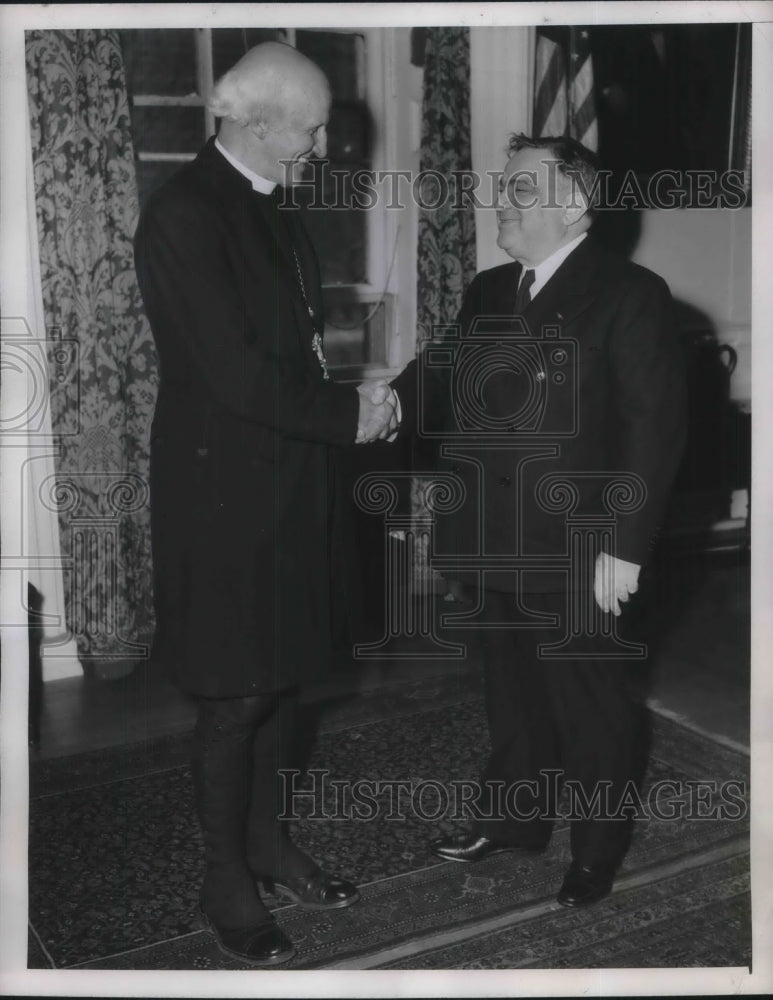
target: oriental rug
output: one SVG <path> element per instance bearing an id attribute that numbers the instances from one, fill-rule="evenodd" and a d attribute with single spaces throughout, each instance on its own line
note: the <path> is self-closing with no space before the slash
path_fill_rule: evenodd
<path id="1" fill-rule="evenodd" d="M 751 962 L 748 848 L 748 756 L 658 715 L 650 715 L 651 745 L 632 845 L 611 896 L 585 911 L 560 908 L 554 898 L 569 860 L 568 825 L 559 819 L 549 849 L 542 855 L 495 855 L 474 866 L 444 863 L 428 852 L 428 840 L 459 827 L 458 802 L 452 793 L 461 779 L 475 779 L 488 750 L 480 675 L 470 671 L 383 687 L 315 706 L 317 728 L 306 774 L 295 783 L 293 837 L 328 868 L 361 885 L 360 903 L 337 912 L 306 911 L 269 896 L 265 899 L 298 948 L 296 958 L 278 969 L 416 969 L 746 966 Z M 33 763 L 31 771 L 30 832 L 30 968 L 179 970 L 248 968 L 220 952 L 197 915 L 197 892 L 202 873 L 201 843 L 193 808 L 188 759 L 190 733 L 134 745 Z"/>

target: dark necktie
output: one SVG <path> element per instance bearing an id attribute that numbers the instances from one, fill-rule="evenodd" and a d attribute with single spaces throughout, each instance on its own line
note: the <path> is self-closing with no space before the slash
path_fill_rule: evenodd
<path id="1" fill-rule="evenodd" d="M 517 290 L 515 304 L 515 315 L 522 315 L 531 301 L 531 287 L 535 280 L 535 273 L 533 269 L 529 269 L 523 272 L 522 279 Z"/>

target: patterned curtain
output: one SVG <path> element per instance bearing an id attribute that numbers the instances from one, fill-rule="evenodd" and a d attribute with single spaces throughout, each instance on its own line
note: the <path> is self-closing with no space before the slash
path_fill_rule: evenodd
<path id="1" fill-rule="evenodd" d="M 418 264 L 417 319 L 420 337 L 431 335 L 432 325 L 454 322 L 461 304 L 464 290 L 474 276 L 476 268 L 475 219 L 472 205 L 462 208 L 454 207 L 452 171 L 471 171 L 470 78 L 469 29 L 454 27 L 427 28 L 425 56 L 420 171 L 436 171 L 448 180 L 451 194 L 436 208 L 420 208 L 418 224 Z M 436 200 L 427 183 L 424 198 L 429 205 Z"/>
<path id="2" fill-rule="evenodd" d="M 138 212 L 134 159 L 122 54 L 117 31 L 99 30 L 30 31 L 25 42 L 43 298 L 49 347 L 51 415 L 59 447 L 56 480 L 42 484 L 40 499 L 58 510 L 63 557 L 68 623 L 77 640 L 80 659 L 130 660 L 146 656 L 152 604 L 148 498 L 149 430 L 157 383 L 155 351 L 135 279 L 132 243 Z"/>
<path id="3" fill-rule="evenodd" d="M 429 184 L 422 185 L 423 198 L 428 206 L 439 202 L 438 208 L 420 207 L 418 225 L 417 327 L 420 338 L 431 337 L 434 325 L 455 323 L 465 291 L 476 272 L 475 218 L 473 205 L 455 206 L 453 172 L 472 170 L 470 108 L 470 52 L 469 29 L 456 27 L 427 28 L 424 58 L 423 102 L 420 172 L 435 171 L 448 180 L 450 196 L 442 200 Z M 413 480 L 411 502 L 414 513 L 427 511 L 424 496 L 426 481 L 419 476 Z M 426 546 L 427 538 L 417 541 L 417 554 L 414 567 L 414 579 L 424 579 L 427 574 Z M 416 457 L 419 463 L 428 458 L 419 453 Z"/>

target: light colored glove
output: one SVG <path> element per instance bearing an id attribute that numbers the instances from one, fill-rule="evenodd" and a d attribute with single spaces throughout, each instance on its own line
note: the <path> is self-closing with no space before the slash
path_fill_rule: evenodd
<path id="1" fill-rule="evenodd" d="M 597 604 L 604 613 L 612 612 L 616 617 L 621 614 L 620 602 L 625 603 L 638 589 L 638 582 L 641 566 L 618 558 L 602 551 L 597 558 L 595 567 L 594 594 Z"/>

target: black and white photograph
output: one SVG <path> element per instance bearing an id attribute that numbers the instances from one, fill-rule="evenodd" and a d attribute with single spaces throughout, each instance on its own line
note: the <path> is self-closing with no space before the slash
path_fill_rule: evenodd
<path id="1" fill-rule="evenodd" d="M 0 985 L 4 995 L 197 996 L 618 996 L 770 993 L 773 683 L 769 673 L 773 503 L 766 444 L 773 425 L 770 277 L 773 3 L 99 4 L 5 5 L 0 16 Z"/>

